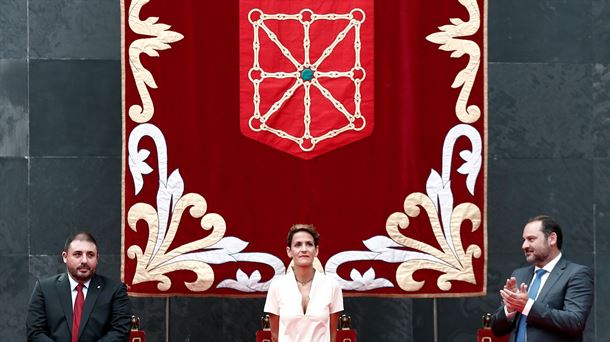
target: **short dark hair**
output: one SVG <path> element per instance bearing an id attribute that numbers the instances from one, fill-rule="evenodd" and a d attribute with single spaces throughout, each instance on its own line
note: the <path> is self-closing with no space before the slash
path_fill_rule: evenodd
<path id="1" fill-rule="evenodd" d="M 64 251 L 67 252 L 69 248 L 71 243 L 75 240 L 80 241 L 85 241 L 93 243 L 96 247 L 97 249 L 97 243 L 95 239 L 91 233 L 87 232 L 77 232 L 66 239 L 64 247 Z"/>
<path id="2" fill-rule="evenodd" d="M 562 230 L 560 226 L 551 216 L 545 215 L 539 215 L 530 219 L 529 219 L 527 223 L 541 221 L 542 231 L 547 238 L 550 233 L 556 233 L 557 239 L 557 246 L 560 251 L 562 247 L 563 237 Z"/>
<path id="3" fill-rule="evenodd" d="M 287 246 L 290 247 L 291 245 L 294 234 L 298 233 L 299 232 L 306 232 L 310 234 L 314 239 L 314 244 L 317 248 L 318 244 L 320 235 L 312 224 L 294 224 L 289 230 L 287 238 Z"/>

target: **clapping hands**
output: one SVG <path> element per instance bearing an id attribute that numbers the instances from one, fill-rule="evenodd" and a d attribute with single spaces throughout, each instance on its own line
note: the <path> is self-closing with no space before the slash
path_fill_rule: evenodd
<path id="1" fill-rule="evenodd" d="M 505 286 L 500 290 L 500 294 L 508 312 L 511 313 L 516 311 L 521 312 L 525 306 L 527 302 L 528 298 L 527 290 L 527 286 L 524 282 L 517 288 L 516 279 L 512 277 L 506 280 Z"/>

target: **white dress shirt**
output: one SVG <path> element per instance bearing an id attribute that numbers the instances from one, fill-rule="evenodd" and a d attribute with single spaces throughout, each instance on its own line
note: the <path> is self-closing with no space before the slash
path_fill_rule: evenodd
<path id="1" fill-rule="evenodd" d="M 76 299 L 77 293 L 77 286 L 79 282 L 73 279 L 71 275 L 69 274 L 68 273 L 69 277 L 68 277 L 70 284 L 71 292 L 72 304 L 72 308 L 74 308 L 74 304 Z M 84 298 L 85 300 L 88 292 L 89 285 L 91 280 L 91 279 L 90 279 L 84 283 L 83 292 Z"/>
<path id="2" fill-rule="evenodd" d="M 290 272 L 273 280 L 268 291 L 264 312 L 279 315 L 278 342 L 325 342 L 330 341 L 330 325 L 329 318 L 330 314 L 343 311 L 343 299 L 341 289 L 335 280 L 316 270 L 309 294 L 310 300 L 307 306 L 306 312 L 303 312 L 302 303 L 302 297 L 295 279 L 294 273 Z"/>
<path id="3" fill-rule="evenodd" d="M 540 286 L 537 293 L 535 294 L 534 299 L 529 298 L 523 310 L 522 309 L 522 314 L 527 316 L 531 308 L 534 303 L 535 299 L 537 299 L 538 295 L 543 288 L 551 272 L 554 268 L 560 259 L 562 255 L 560 252 L 557 256 L 543 267 L 542 267 L 546 272 L 542 275 L 541 280 Z M 529 289 L 535 277 L 532 277 L 532 280 L 528 286 Z M 535 267 L 534 272 L 534 276 L 536 271 L 540 269 L 539 267 Z"/>

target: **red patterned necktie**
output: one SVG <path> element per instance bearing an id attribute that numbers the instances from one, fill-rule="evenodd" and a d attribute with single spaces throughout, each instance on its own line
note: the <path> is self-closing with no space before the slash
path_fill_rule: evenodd
<path id="1" fill-rule="evenodd" d="M 84 302 L 84 297 L 83 290 L 84 284 L 80 283 L 77 286 L 77 293 L 74 305 L 73 315 L 72 330 L 72 337 L 71 342 L 78 342 L 78 335 L 79 329 L 82 313 Z"/>

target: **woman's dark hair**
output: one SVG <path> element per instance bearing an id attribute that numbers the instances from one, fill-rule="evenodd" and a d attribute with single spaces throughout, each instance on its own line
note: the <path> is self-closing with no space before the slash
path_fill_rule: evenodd
<path id="1" fill-rule="evenodd" d="M 287 246 L 290 247 L 291 245 L 294 234 L 298 233 L 299 232 L 306 232 L 313 236 L 314 241 L 314 244 L 317 248 L 318 244 L 320 235 L 312 224 L 294 224 L 289 230 L 287 238 Z"/>

